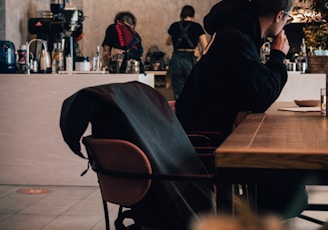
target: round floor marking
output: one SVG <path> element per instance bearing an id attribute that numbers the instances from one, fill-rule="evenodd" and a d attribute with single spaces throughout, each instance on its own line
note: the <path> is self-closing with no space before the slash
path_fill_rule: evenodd
<path id="1" fill-rule="evenodd" d="M 24 188 L 17 191 L 20 193 L 25 194 L 36 195 L 50 193 L 51 191 L 50 189 L 38 188 Z"/>

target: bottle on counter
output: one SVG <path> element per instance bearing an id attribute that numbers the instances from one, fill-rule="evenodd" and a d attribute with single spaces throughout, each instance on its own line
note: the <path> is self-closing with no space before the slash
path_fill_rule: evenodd
<path id="1" fill-rule="evenodd" d="M 299 71 L 303 72 L 301 73 L 306 73 L 308 66 L 307 49 L 306 50 L 305 38 L 302 38 L 301 45 L 300 44 L 299 61 Z"/>
<path id="2" fill-rule="evenodd" d="M 53 74 L 58 73 L 59 58 L 58 47 L 57 43 L 55 43 L 53 44 L 52 59 L 52 72 Z"/>
<path id="3" fill-rule="evenodd" d="M 51 67 L 50 62 L 51 64 L 51 59 L 49 54 L 47 50 L 46 49 L 42 49 L 41 51 L 40 64 L 40 73 L 51 73 Z"/>
<path id="4" fill-rule="evenodd" d="M 73 64 L 72 59 L 69 53 L 66 57 L 66 71 L 71 72 L 73 71 Z"/>
<path id="5" fill-rule="evenodd" d="M 61 43 L 58 43 L 59 60 L 58 69 L 60 71 L 66 70 L 65 69 L 65 62 L 64 51 Z"/>
<path id="6" fill-rule="evenodd" d="M 25 73 L 26 71 L 26 45 L 24 44 L 22 45 L 20 45 L 19 50 L 18 48 L 17 52 L 18 58 L 17 56 L 18 71 L 21 73 Z"/>
<path id="7" fill-rule="evenodd" d="M 300 57 L 304 59 L 308 58 L 307 57 L 307 53 L 305 41 L 305 38 L 302 38 L 301 44 L 300 47 Z"/>
<path id="8" fill-rule="evenodd" d="M 52 59 L 52 73 L 58 73 L 58 71 L 60 71 L 64 70 L 64 57 L 63 50 L 61 44 L 62 43 L 55 43 L 53 44 Z"/>
<path id="9" fill-rule="evenodd" d="M 100 46 L 97 46 L 96 52 L 96 56 L 93 57 L 92 62 L 92 70 L 95 71 L 100 71 L 102 67 L 101 61 L 100 50 Z"/>
<path id="10" fill-rule="evenodd" d="M 33 73 L 37 73 L 38 72 L 39 64 L 37 63 L 39 63 L 37 59 L 36 58 L 32 58 L 34 59 L 31 59 L 30 64 L 32 74 Z"/>

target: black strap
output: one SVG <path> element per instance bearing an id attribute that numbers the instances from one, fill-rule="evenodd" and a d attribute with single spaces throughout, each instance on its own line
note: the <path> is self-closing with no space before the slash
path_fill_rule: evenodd
<path id="1" fill-rule="evenodd" d="M 140 42 L 141 42 L 138 36 L 137 37 L 137 32 L 131 29 L 131 27 L 127 25 L 125 25 L 131 33 L 132 34 L 132 38 L 128 45 L 127 46 L 123 60 L 123 61 L 120 68 L 120 73 L 124 73 L 126 70 L 127 65 L 127 61 L 131 59 L 131 58 L 135 59 L 139 61 L 141 60 L 139 55 L 138 57 L 138 55 L 140 51 Z M 135 45 L 137 46 L 137 49 L 133 49 L 134 44 Z M 132 52 L 135 51 L 137 52 Z"/>
<path id="2" fill-rule="evenodd" d="M 191 25 L 191 23 L 187 24 L 188 25 L 184 28 L 183 29 L 182 22 L 179 22 L 179 26 L 181 30 L 181 32 L 180 37 L 179 37 L 175 46 L 174 50 L 177 50 L 178 48 L 178 47 L 184 38 L 188 43 L 191 48 L 195 47 L 194 46 L 194 45 L 190 39 L 187 33 L 187 32 Z"/>
<path id="3" fill-rule="evenodd" d="M 130 26 L 126 25 L 125 25 L 132 34 L 133 35 L 132 38 L 127 47 L 127 51 L 128 51 L 133 48 L 134 45 L 140 43 L 140 39 L 137 37 L 137 33 L 130 28 Z"/>

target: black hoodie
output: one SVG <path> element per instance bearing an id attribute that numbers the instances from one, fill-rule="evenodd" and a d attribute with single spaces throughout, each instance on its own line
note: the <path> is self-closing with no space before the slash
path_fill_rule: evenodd
<path id="1" fill-rule="evenodd" d="M 178 118 L 186 130 L 206 130 L 219 131 L 227 135 L 231 133 L 236 114 L 241 111 L 264 112 L 279 96 L 287 80 L 287 73 L 286 68 L 283 62 L 285 55 L 281 51 L 275 50 L 271 50 L 270 59 L 265 65 L 261 63 L 259 50 L 262 44 L 261 31 L 258 17 L 253 2 L 248 0 L 223 0 L 212 7 L 209 13 L 204 17 L 204 28 L 212 37 L 207 52 L 203 55 L 201 59 L 194 67 L 186 83 L 183 91 L 176 103 L 176 109 Z"/>

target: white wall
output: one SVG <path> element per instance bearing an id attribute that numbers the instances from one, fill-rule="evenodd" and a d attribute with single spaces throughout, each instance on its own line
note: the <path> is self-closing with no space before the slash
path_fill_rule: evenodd
<path id="1" fill-rule="evenodd" d="M 283 101 L 304 100 L 311 99 L 320 100 L 320 88 L 326 88 L 326 74 L 302 74 L 299 72 L 288 72 L 288 79 L 286 84 L 277 101 Z"/>

